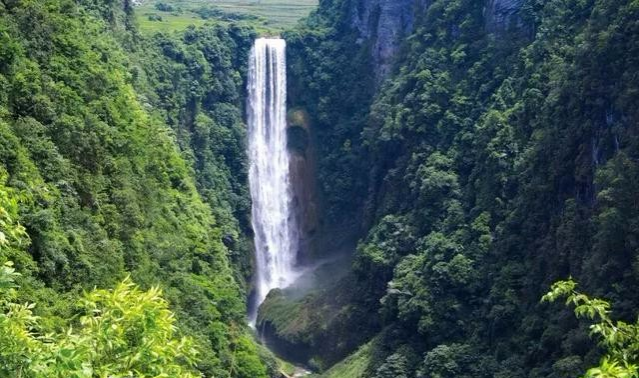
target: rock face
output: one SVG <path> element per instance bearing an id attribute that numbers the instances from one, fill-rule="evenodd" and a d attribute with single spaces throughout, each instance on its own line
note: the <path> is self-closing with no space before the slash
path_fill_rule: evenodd
<path id="1" fill-rule="evenodd" d="M 311 142 L 311 134 L 309 117 L 303 109 L 292 109 L 288 115 L 288 125 L 287 132 L 288 148 L 290 155 L 290 165 L 289 170 L 293 193 L 293 207 L 297 223 L 300 227 L 299 249 L 297 257 L 297 263 L 302 266 L 307 265 L 312 259 L 316 248 L 313 242 L 315 234 L 318 230 L 318 201 L 316 191 L 316 174 L 315 149 Z"/>
<path id="2" fill-rule="evenodd" d="M 402 40 L 412 32 L 416 16 L 424 13 L 430 4 L 430 0 L 352 0 L 350 12 L 351 25 L 360 33 L 360 42 L 372 42 L 371 53 L 377 81 L 381 82 L 390 72 L 396 55 L 399 50 Z M 487 0 L 484 14 L 486 29 L 492 33 L 497 33 L 516 30 L 524 30 L 525 26 L 520 13 L 524 0 Z"/>
<path id="3" fill-rule="evenodd" d="M 489 32 L 498 33 L 510 30 L 522 29 L 524 26 L 520 13 L 524 0 L 488 0 L 485 11 L 486 27 Z"/>
<path id="4" fill-rule="evenodd" d="M 372 47 L 371 52 L 376 76 L 379 81 L 387 76 L 392 67 L 393 60 L 400 46 L 402 39 L 412 31 L 416 12 L 425 6 L 426 0 L 353 0 L 351 4 L 351 25 L 360 33 L 361 41 L 372 41 Z"/>
<path id="5" fill-rule="evenodd" d="M 362 291 L 357 291 L 356 277 L 348 272 L 353 260 L 346 256 L 327 261 L 314 267 L 292 287 L 272 290 L 260 308 L 256 328 L 269 348 L 290 361 L 319 370 L 329 367 L 343 359 L 372 337 L 377 329 L 376 318 L 360 311 L 354 311 L 352 304 L 362 297 Z"/>

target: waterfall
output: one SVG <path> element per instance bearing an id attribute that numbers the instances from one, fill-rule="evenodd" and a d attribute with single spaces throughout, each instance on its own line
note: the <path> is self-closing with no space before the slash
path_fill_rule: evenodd
<path id="1" fill-rule="evenodd" d="M 296 278 L 295 265 L 299 238 L 292 207 L 292 187 L 289 175 L 290 158 L 287 149 L 286 126 L 286 59 L 285 55 L 286 43 L 283 39 L 273 39 L 259 38 L 255 42 L 250 56 L 248 86 L 248 143 L 250 164 L 249 173 L 249 180 L 252 203 L 252 223 L 254 234 L 256 265 L 255 301 L 250 316 L 251 323 L 255 322 L 258 307 L 271 289 L 287 287 Z"/>

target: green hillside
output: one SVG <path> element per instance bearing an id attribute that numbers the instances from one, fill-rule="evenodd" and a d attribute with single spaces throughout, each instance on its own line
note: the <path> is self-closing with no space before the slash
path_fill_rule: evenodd
<path id="1" fill-rule="evenodd" d="M 245 284 L 240 272 L 240 261 L 251 263 L 247 248 L 242 246 L 240 214 L 247 212 L 241 170 L 243 155 L 240 111 L 243 69 L 254 32 L 245 28 L 216 28 L 200 30 L 198 35 L 142 41 L 134 26 L 132 10 L 119 2 L 47 0 L 0 3 L 0 262 L 0 376 L 45 378 L 115 376 L 164 376 L 267 377 L 267 370 L 246 325 Z M 184 113 L 199 95 L 216 99 L 195 111 Z M 199 90 L 176 79 L 183 75 L 189 84 L 195 75 L 207 89 Z M 189 153 L 190 140 L 201 148 L 194 154 Z M 196 136 L 178 132 L 188 126 Z M 224 144 L 216 150 L 209 140 Z"/>
<path id="2" fill-rule="evenodd" d="M 306 362 L 320 370 L 330 368 L 349 354 L 356 353 L 329 371 L 327 376 L 398 377 L 556 378 L 585 377 L 637 377 L 639 360 L 637 332 L 639 244 L 639 2 L 630 0 L 557 0 L 539 1 L 517 0 L 350 1 L 326 0 L 304 26 L 285 34 L 289 50 L 289 73 L 292 105 L 309 112 L 318 159 L 318 180 L 323 199 L 327 239 L 339 237 L 346 228 L 359 238 L 350 274 L 300 299 L 294 295 L 272 295 L 262 307 L 265 330 L 287 351 L 306 351 Z M 572 281 L 556 286 L 548 299 L 568 297 L 582 321 L 576 320 L 572 310 L 540 301 L 554 282 L 570 277 L 580 283 L 575 292 Z M 413 30 L 391 43 L 412 16 Z M 353 14 L 367 8 L 371 18 L 360 23 Z M 387 76 L 380 78 L 381 63 L 388 64 Z M 589 293 L 609 301 L 592 300 L 581 293 Z M 278 313 L 280 302 L 293 311 Z M 357 349 L 373 339 L 365 354 Z"/>

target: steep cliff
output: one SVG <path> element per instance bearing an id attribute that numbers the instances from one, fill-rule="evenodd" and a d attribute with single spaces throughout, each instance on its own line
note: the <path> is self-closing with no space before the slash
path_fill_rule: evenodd
<path id="1" fill-rule="evenodd" d="M 317 194 L 316 173 L 316 150 L 312 140 L 310 120 L 307 113 L 298 109 L 289 110 L 287 132 L 289 153 L 291 157 L 290 166 L 290 174 L 293 192 L 293 203 L 296 222 L 300 227 L 300 235 L 298 257 L 298 265 L 308 265 L 316 257 L 317 249 L 316 237 L 319 230 L 319 212 L 320 204 Z"/>
<path id="2" fill-rule="evenodd" d="M 404 40 L 412 33 L 415 26 L 415 21 L 426 13 L 432 1 L 426 0 L 352 0 L 349 5 L 349 18 L 350 24 L 357 32 L 359 36 L 358 43 L 367 43 L 370 47 L 371 60 L 374 67 L 376 78 L 378 82 L 386 78 L 392 70 L 393 64 Z M 521 13 L 525 0 L 487 0 L 484 9 L 485 27 L 488 32 L 495 33 L 500 33 L 525 29 L 527 26 Z M 453 29 L 457 29 L 461 25 L 453 25 Z"/>
<path id="3" fill-rule="evenodd" d="M 393 61 L 403 41 L 411 32 L 414 26 L 415 12 L 421 11 L 425 4 L 425 0 L 354 0 L 350 5 L 350 16 L 351 26 L 358 31 L 360 38 L 358 42 L 367 42 L 371 44 L 371 57 L 377 79 L 381 80 L 389 75 Z"/>

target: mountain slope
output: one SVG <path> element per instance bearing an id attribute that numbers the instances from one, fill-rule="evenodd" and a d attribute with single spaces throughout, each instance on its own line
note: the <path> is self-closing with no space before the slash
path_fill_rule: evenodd
<path id="1" fill-rule="evenodd" d="M 308 330 L 304 340 L 316 340 L 339 329 L 335 345 L 344 346 L 339 340 L 378 334 L 365 377 L 525 377 L 574 377 L 597 362 L 599 352 L 584 328 L 565 311 L 538 302 L 553 281 L 573 275 L 592 293 L 614 300 L 616 313 L 624 320 L 633 320 L 639 306 L 636 265 L 637 207 L 633 199 L 637 190 L 637 54 L 638 42 L 637 3 L 632 1 L 482 1 L 448 0 L 407 2 L 400 11 L 381 1 L 325 1 L 304 27 L 290 33 L 294 105 L 307 109 L 316 128 L 320 184 L 331 223 L 356 218 L 352 233 L 365 232 L 356 251 L 351 276 L 311 302 L 315 308 L 337 304 L 334 298 L 351 297 L 351 301 L 336 311 L 368 315 L 368 328 L 362 331 L 362 316 L 329 318 L 326 323 Z M 407 36 L 392 55 L 389 77 L 380 81 L 376 45 L 401 32 Z M 321 368 L 334 363 L 333 350 L 325 346 L 308 355 Z M 375 32 L 364 33 L 357 18 L 371 5 L 369 25 L 382 22 Z M 414 19 L 408 30 L 393 18 Z"/>
<path id="2" fill-rule="evenodd" d="M 102 2 L 57 1 L 6 1 L 0 4 L 0 133 L 0 159 L 7 186 L 20 198 L 19 221 L 25 226 L 31 240 L 28 254 L 2 255 L 3 259 L 15 260 L 16 268 L 29 279 L 21 291 L 22 299 L 38 301 L 38 310 L 52 328 L 64 326 L 82 289 L 113 286 L 127 275 L 144 287 L 160 284 L 177 318 L 181 332 L 195 337 L 202 351 L 199 369 L 208 375 L 224 377 L 266 377 L 266 370 L 246 330 L 244 297 L 229 265 L 228 248 L 222 243 L 223 229 L 238 227 L 230 223 L 233 216 L 216 219 L 197 191 L 192 168 L 183 158 L 170 129 L 156 113 L 138 100 L 139 94 L 134 86 L 136 71 L 122 45 L 135 49 L 138 38 L 132 28 L 130 3 Z"/>

